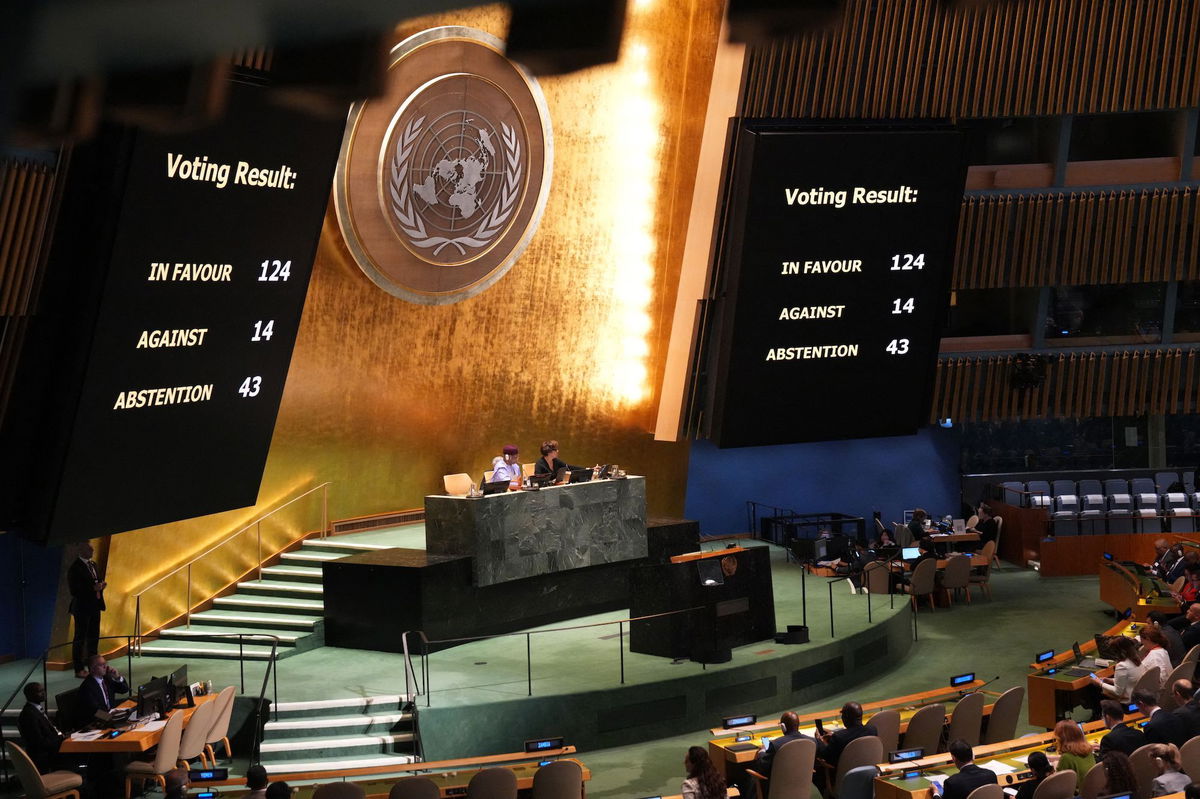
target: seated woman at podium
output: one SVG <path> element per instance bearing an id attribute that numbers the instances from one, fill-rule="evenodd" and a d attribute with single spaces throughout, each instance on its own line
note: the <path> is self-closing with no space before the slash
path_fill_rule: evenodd
<path id="1" fill-rule="evenodd" d="M 535 462 L 535 474 L 539 475 L 548 474 L 558 475 L 560 469 L 572 470 L 586 467 L 580 467 L 568 464 L 559 458 L 559 443 L 555 440 L 548 440 L 543 442 L 540 449 L 541 457 Z"/>

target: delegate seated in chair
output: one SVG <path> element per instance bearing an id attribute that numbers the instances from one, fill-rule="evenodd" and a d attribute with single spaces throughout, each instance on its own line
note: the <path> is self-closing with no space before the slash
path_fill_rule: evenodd
<path id="1" fill-rule="evenodd" d="M 795 712 L 788 711 L 783 713 L 780 719 L 780 724 L 783 734 L 777 737 L 770 738 L 766 747 L 759 751 L 749 769 L 769 779 L 774 760 L 780 748 L 791 741 L 800 739 L 812 741 L 810 737 L 799 732 L 799 718 Z M 748 776 L 743 784 L 738 787 L 743 796 L 755 796 L 755 785 L 752 779 Z"/>

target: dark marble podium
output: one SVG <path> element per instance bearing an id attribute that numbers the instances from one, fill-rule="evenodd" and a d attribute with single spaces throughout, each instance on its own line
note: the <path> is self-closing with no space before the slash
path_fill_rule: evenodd
<path id="1" fill-rule="evenodd" d="M 631 477 L 618 480 L 603 480 L 474 498 L 426 496 L 426 550 L 432 555 L 472 556 L 474 585 L 484 586 L 598 565 L 646 558 L 647 552 L 644 477 Z"/>

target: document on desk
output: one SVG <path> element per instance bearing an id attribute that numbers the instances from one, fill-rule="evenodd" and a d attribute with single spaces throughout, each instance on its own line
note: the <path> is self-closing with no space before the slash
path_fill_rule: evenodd
<path id="1" fill-rule="evenodd" d="M 137 729 L 143 732 L 154 732 L 163 729 L 167 723 L 167 720 L 156 720 L 147 722 L 138 726 Z"/>
<path id="2" fill-rule="evenodd" d="M 101 730 L 95 731 L 77 732 L 70 735 L 70 739 L 76 741 L 91 741 L 98 740 L 105 732 Z"/>
<path id="3" fill-rule="evenodd" d="M 993 760 L 988 762 L 977 764 L 982 768 L 993 772 L 998 775 L 1016 772 L 1017 768 L 997 760 Z"/>

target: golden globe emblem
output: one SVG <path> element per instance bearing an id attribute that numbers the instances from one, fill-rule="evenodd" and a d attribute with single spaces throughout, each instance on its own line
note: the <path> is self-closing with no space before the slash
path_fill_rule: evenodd
<path id="1" fill-rule="evenodd" d="M 384 94 L 352 107 L 335 178 L 336 211 L 343 236 L 358 265 L 373 282 L 397 297 L 422 304 L 448 304 L 475 295 L 499 280 L 521 255 L 537 228 L 548 196 L 552 158 L 552 136 L 545 101 L 535 80 L 503 55 L 503 42 L 481 31 L 460 27 L 441 27 L 418 33 L 395 46 Z"/>

